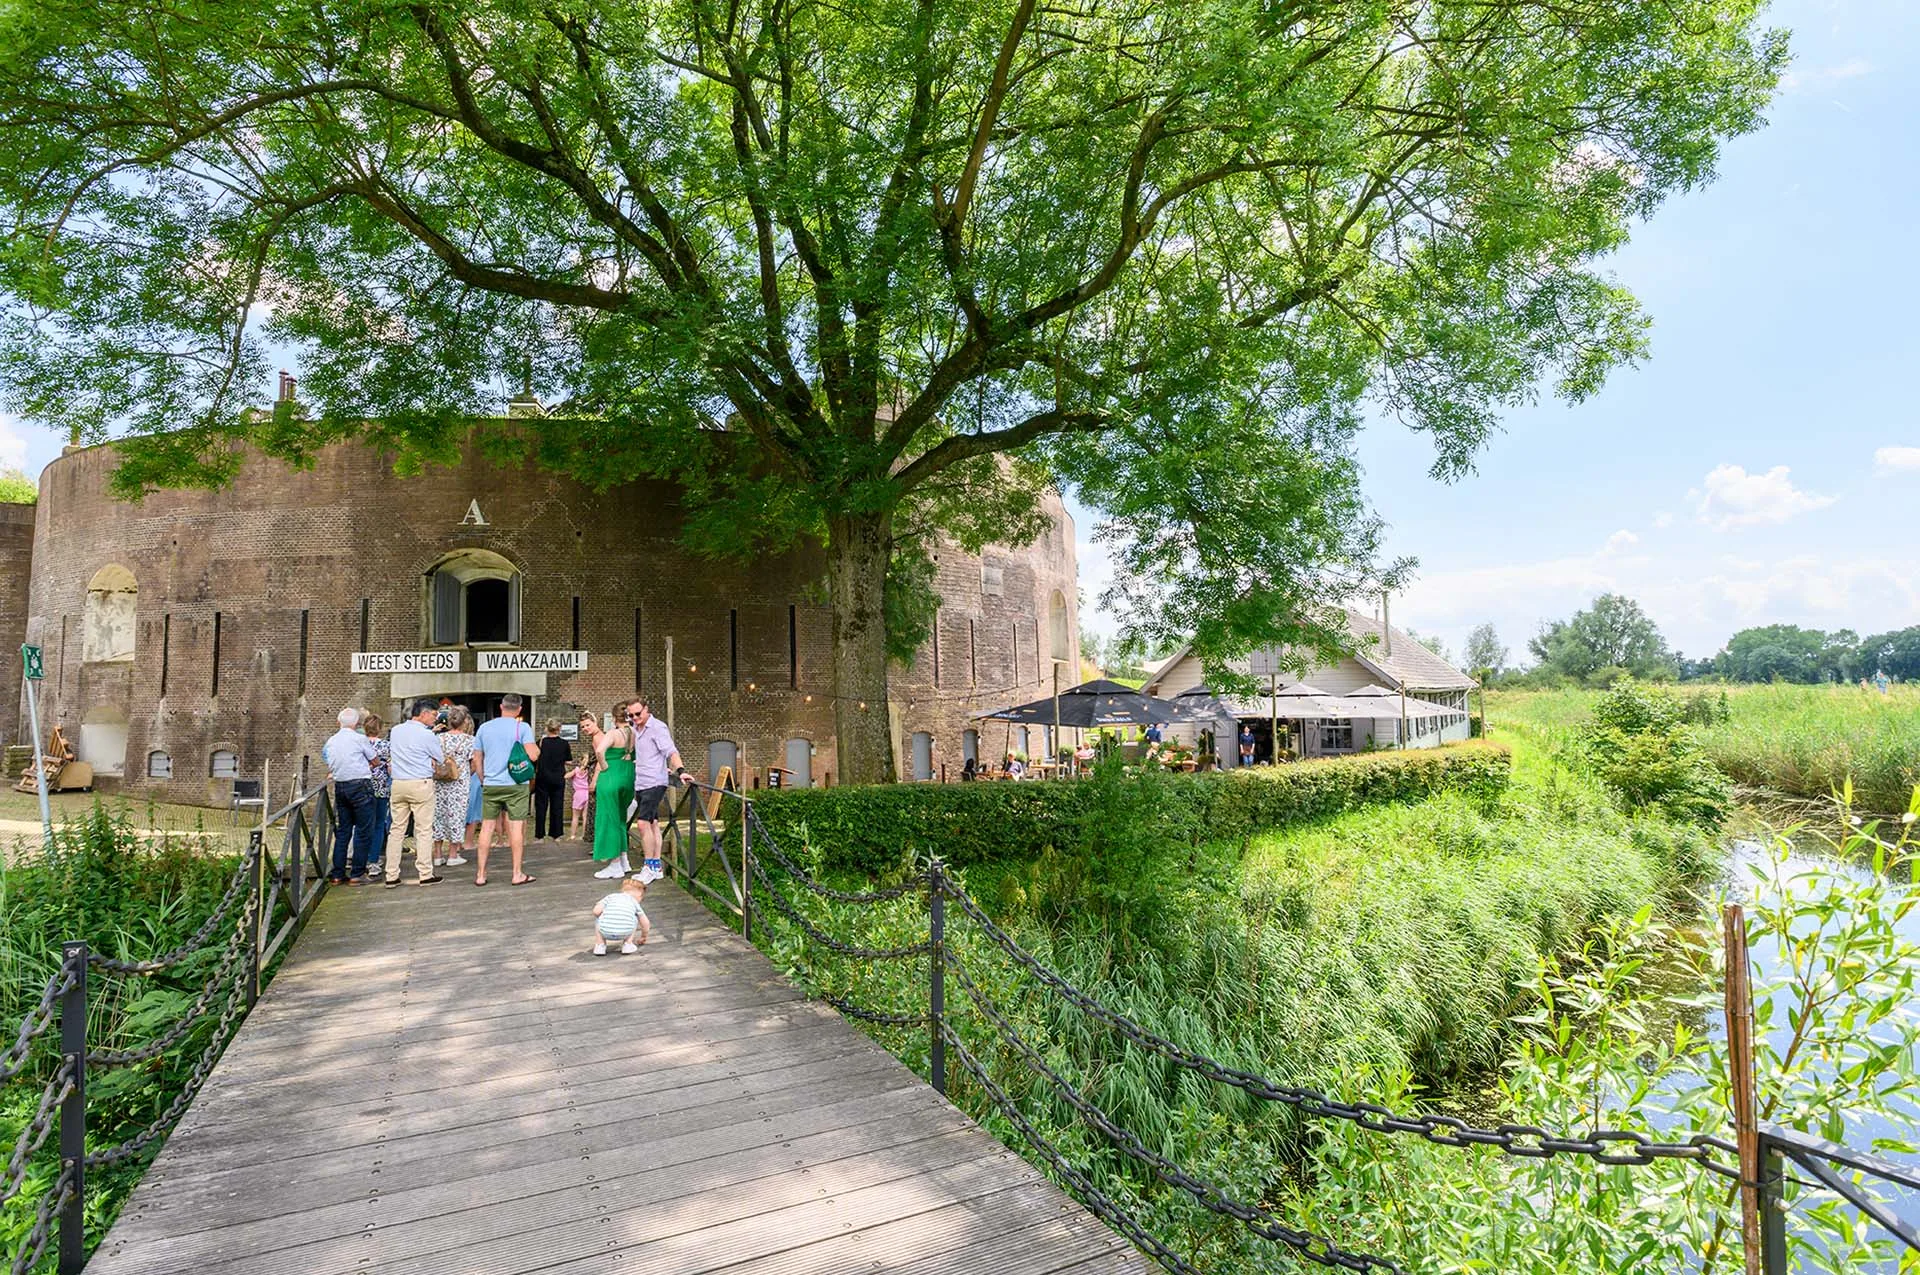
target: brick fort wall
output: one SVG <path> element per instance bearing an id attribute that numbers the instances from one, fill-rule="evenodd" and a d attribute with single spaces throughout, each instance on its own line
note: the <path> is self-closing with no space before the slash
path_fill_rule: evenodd
<path id="1" fill-rule="evenodd" d="M 664 713 L 672 646 L 673 732 L 687 765 L 702 776 L 730 744 L 743 770 L 764 782 L 765 767 L 803 761 L 813 783 L 837 777 L 824 555 L 811 545 L 741 563 L 695 558 L 680 543 L 679 489 L 662 481 L 598 490 L 530 468 L 500 468 L 470 444 L 457 464 L 401 478 L 386 453 L 348 442 L 323 449 L 304 470 L 254 454 L 225 490 L 157 492 L 134 504 L 111 497 L 112 446 L 74 450 L 47 467 L 33 542 L 26 638 L 47 648 L 47 722 L 61 722 L 109 787 L 185 802 L 225 805 L 231 781 L 213 774 L 216 752 L 250 779 L 270 766 L 274 794 L 324 774 L 318 753 L 342 706 L 364 707 L 394 721 L 405 698 L 521 691 L 540 720 L 586 708 L 600 714 L 637 687 Z M 1044 695 L 1052 686 L 1051 647 L 1060 646 L 1063 686 L 1077 671 L 1076 571 L 1071 520 L 1052 499 L 1053 528 L 1030 547 L 938 550 L 939 639 L 891 679 L 893 703 L 864 710 L 890 714 L 904 777 L 921 761 L 956 776 L 967 747 L 997 759 L 1005 730 L 973 722 L 971 714 Z M 477 648 L 431 643 L 429 576 L 451 556 L 479 549 L 517 570 L 522 632 L 510 649 L 588 651 L 581 673 L 479 674 Z M 353 675 L 349 660 L 358 651 L 456 651 L 459 674 Z M 131 643 L 116 650 L 102 600 L 114 566 L 132 574 Z M 21 537 L 0 520 L 0 580 L 27 576 L 8 556 Z M 13 612 L 0 600 L 0 637 Z"/>
<path id="2" fill-rule="evenodd" d="M 28 731 L 20 698 L 19 648 L 26 641 L 35 520 L 38 505 L 0 503 L 0 746 L 27 741 Z"/>

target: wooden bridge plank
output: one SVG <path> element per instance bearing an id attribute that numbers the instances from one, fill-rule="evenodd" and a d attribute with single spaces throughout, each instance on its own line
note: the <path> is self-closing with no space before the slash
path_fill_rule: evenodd
<path id="1" fill-rule="evenodd" d="M 433 888 L 333 891 L 88 1267 L 91 1275 L 331 1275 L 630 1271 L 772 1275 L 876 1269 L 1011 1275 L 1145 1271 L 1140 1255 L 827 1008 L 807 1001 L 752 948 L 674 886 L 657 886 L 647 901 L 655 938 L 638 956 L 594 958 L 584 950 L 591 904 L 607 887 L 589 879 L 576 847 L 531 851 L 539 885 L 476 890 L 457 878 Z"/>

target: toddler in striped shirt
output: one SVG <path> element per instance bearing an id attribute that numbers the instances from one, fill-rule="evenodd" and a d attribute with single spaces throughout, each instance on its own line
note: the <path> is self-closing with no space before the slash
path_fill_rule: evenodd
<path id="1" fill-rule="evenodd" d="M 628 876 L 622 881 L 620 890 L 605 896 L 594 906 L 593 913 L 596 919 L 595 943 L 592 949 L 594 955 L 606 955 L 608 942 L 621 942 L 622 954 L 635 954 L 638 944 L 646 943 L 650 932 L 650 923 L 641 905 L 645 892 L 645 883 L 637 876 Z"/>

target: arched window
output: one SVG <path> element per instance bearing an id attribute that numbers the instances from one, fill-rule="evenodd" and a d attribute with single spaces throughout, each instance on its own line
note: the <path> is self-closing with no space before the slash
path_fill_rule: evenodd
<path id="1" fill-rule="evenodd" d="M 521 574 L 507 559 L 489 551 L 474 549 L 455 553 L 434 566 L 427 575 L 428 641 L 434 645 L 517 644 L 521 638 Z"/>
<path id="2" fill-rule="evenodd" d="M 108 565 L 97 572 L 89 583 L 84 612 L 82 654 L 83 662 L 131 662 L 134 658 L 137 585 L 131 571 L 119 565 Z"/>
<path id="3" fill-rule="evenodd" d="M 1073 663 L 1073 656 L 1070 640 L 1070 625 L 1066 600 L 1062 591 L 1054 590 L 1051 597 L 1049 612 L 1049 642 L 1051 659 Z"/>
<path id="4" fill-rule="evenodd" d="M 1014 734 L 1015 751 L 1031 760 L 1031 755 L 1029 749 L 1029 728 L 1021 725 Z"/>
<path id="5" fill-rule="evenodd" d="M 921 731 L 912 733 L 911 744 L 912 778 L 917 781 L 931 780 L 934 775 L 933 750 L 933 737 L 930 732 Z"/>
<path id="6" fill-rule="evenodd" d="M 219 749 L 210 754 L 209 777 L 216 779 L 233 779 L 239 777 L 239 764 L 237 754 L 231 750 Z"/>
<path id="7" fill-rule="evenodd" d="M 707 772 L 707 783 L 720 786 L 720 773 L 723 768 L 730 770 L 733 784 L 738 788 L 742 783 L 738 768 L 739 758 L 739 748 L 735 742 L 726 740 L 714 740 L 709 743 L 707 750 L 708 765 Z"/>
<path id="8" fill-rule="evenodd" d="M 970 728 L 963 731 L 962 740 L 962 761 L 968 761 L 979 762 L 979 731 Z"/>
<path id="9" fill-rule="evenodd" d="M 171 755 L 163 750 L 156 750 L 149 753 L 147 760 L 147 777 L 151 779 L 171 779 L 173 772 Z"/>

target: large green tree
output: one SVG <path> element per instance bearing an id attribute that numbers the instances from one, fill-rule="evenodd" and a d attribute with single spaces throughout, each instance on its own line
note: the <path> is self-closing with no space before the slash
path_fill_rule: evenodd
<path id="1" fill-rule="evenodd" d="M 1034 535 L 1040 492 L 1062 483 L 1106 515 L 1122 582 L 1115 601 L 1155 643 L 1189 636 L 1210 663 L 1274 641 L 1331 649 L 1344 639 L 1335 602 L 1390 581 L 1347 443 L 1363 410 L 1396 416 L 1431 440 L 1440 477 L 1467 467 L 1505 408 L 1549 385 L 1576 399 L 1643 347 L 1642 315 L 1593 265 L 1666 197 L 1711 177 L 1720 140 L 1755 126 L 1785 58 L 1783 38 L 1758 28 L 1758 0 L 1230 0 L 1050 5 L 1028 0 L 621 0 L 0 0 L 0 196 L 7 208 L 0 379 L 14 409 L 94 436 L 125 436 L 124 490 L 228 476 L 241 438 L 293 460 L 347 435 L 395 449 L 404 465 L 433 460 L 528 371 L 559 413 L 495 445 L 596 482 L 670 473 L 689 486 L 690 541 L 738 554 L 813 536 L 826 546 L 842 773 L 855 780 L 891 773 L 886 715 L 843 710 L 885 697 L 888 664 L 925 635 L 933 537 L 971 546 Z M 274 342 L 298 346 L 307 419 L 250 420 Z"/>
<path id="2" fill-rule="evenodd" d="M 1529 643 L 1529 649 L 1544 670 L 1582 682 L 1591 682 L 1622 671 L 1640 679 L 1677 676 L 1676 662 L 1657 626 L 1635 601 L 1619 594 L 1600 594 L 1588 608 L 1563 621 L 1550 622 Z"/>

